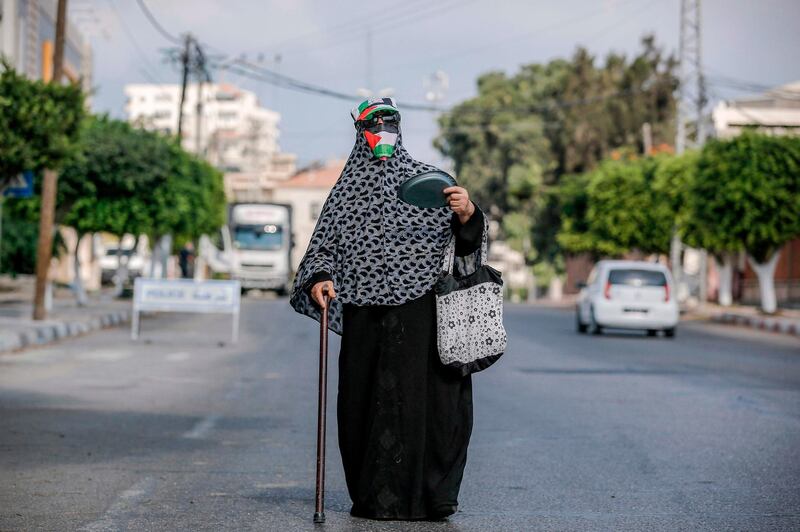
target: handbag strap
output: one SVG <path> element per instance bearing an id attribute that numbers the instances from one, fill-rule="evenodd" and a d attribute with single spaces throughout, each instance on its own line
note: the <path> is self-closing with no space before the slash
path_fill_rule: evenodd
<path id="1" fill-rule="evenodd" d="M 452 275 L 453 271 L 455 256 L 455 235 L 452 231 L 443 258 L 446 266 L 445 270 L 447 274 Z M 486 264 L 488 252 L 488 221 L 484 214 L 482 235 L 479 260 L 476 268 Z"/>

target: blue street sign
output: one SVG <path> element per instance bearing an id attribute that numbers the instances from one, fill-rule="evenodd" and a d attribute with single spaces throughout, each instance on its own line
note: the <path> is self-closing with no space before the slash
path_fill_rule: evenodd
<path id="1" fill-rule="evenodd" d="M 32 171 L 25 171 L 16 178 L 12 180 L 9 186 L 4 190 L 3 195 L 6 197 L 21 198 L 25 198 L 33 196 L 33 178 L 34 176 Z"/>

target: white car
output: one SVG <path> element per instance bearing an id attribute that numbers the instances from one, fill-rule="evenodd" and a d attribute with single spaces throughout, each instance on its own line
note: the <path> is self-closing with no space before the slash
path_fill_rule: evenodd
<path id="1" fill-rule="evenodd" d="M 101 269 L 101 279 L 102 283 L 111 283 L 118 269 L 120 249 L 116 246 L 107 246 L 104 254 L 100 257 L 99 261 Z M 145 270 L 146 264 L 145 258 L 142 254 L 133 252 L 135 250 L 123 248 L 121 252 L 123 256 L 127 257 L 128 263 L 127 264 L 128 274 L 131 279 L 143 275 Z"/>
<path id="2" fill-rule="evenodd" d="M 679 318 L 679 308 L 674 294 L 672 277 L 668 269 L 661 264 L 637 261 L 602 260 L 597 263 L 585 284 L 581 283 L 576 310 L 576 324 L 578 332 L 583 333 L 589 331 L 599 335 L 604 328 L 616 328 L 646 330 L 649 336 L 655 336 L 660 329 L 669 337 L 674 337 Z"/>

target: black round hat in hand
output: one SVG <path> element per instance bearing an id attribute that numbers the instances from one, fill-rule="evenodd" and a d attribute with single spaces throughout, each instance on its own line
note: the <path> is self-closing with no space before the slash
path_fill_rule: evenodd
<path id="1" fill-rule="evenodd" d="M 443 191 L 445 188 L 458 185 L 455 178 L 448 174 L 439 170 L 426 172 L 413 176 L 402 183 L 398 189 L 398 195 L 401 200 L 412 205 L 423 208 L 431 208 L 444 207 L 448 205 L 447 198 Z"/>

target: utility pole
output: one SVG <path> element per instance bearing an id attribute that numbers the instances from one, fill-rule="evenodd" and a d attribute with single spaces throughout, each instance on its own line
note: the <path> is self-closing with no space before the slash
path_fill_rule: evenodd
<path id="1" fill-rule="evenodd" d="M 681 154 L 691 145 L 698 147 L 703 146 L 706 136 L 703 113 L 707 102 L 704 76 L 702 71 L 701 50 L 701 0 L 681 0 L 679 59 L 679 72 L 680 78 L 676 143 L 676 153 Z M 692 119 L 695 123 L 695 131 L 694 142 L 690 143 L 688 132 L 688 126 Z"/>
<path id="2" fill-rule="evenodd" d="M 681 0 L 679 58 L 679 71 L 680 79 L 675 147 L 678 154 L 682 154 L 687 147 L 700 147 L 704 144 L 706 136 L 704 110 L 707 101 L 704 76 L 702 71 L 701 50 L 701 0 Z M 681 259 L 682 244 L 678 235 L 673 233 L 670 252 L 671 268 L 676 281 L 680 285 L 684 282 Z M 706 285 L 707 253 L 702 249 L 700 257 L 699 300 L 705 302 L 707 289 Z M 688 133 L 688 129 L 690 121 L 694 121 L 695 129 L 694 141 L 691 142 Z"/>
<path id="3" fill-rule="evenodd" d="M 57 172 L 52 169 L 45 169 L 43 176 L 39 231 L 37 249 L 36 277 L 33 316 L 33 320 L 44 320 L 47 316 L 47 310 L 45 304 L 45 297 L 48 285 L 48 274 L 51 261 L 57 186 Z M 56 31 L 53 64 L 53 74 L 50 83 L 59 84 L 63 75 L 63 63 L 67 9 L 67 0 L 58 0 L 57 8 Z"/>
<path id="4" fill-rule="evenodd" d="M 194 68 L 198 83 L 197 92 L 196 117 L 196 127 L 195 136 L 196 140 L 195 151 L 198 156 L 202 156 L 203 150 L 201 141 L 202 137 L 202 123 L 203 103 L 202 96 L 204 83 L 212 81 L 207 68 L 206 58 L 202 48 L 199 43 L 195 43 L 196 60 Z"/>
<path id="5" fill-rule="evenodd" d="M 180 143 L 182 143 L 183 111 L 186 93 L 187 83 L 191 62 L 191 57 L 193 38 L 188 32 L 184 37 L 184 48 L 180 55 L 180 59 L 182 66 L 182 81 L 181 94 L 179 104 L 177 135 Z"/>

